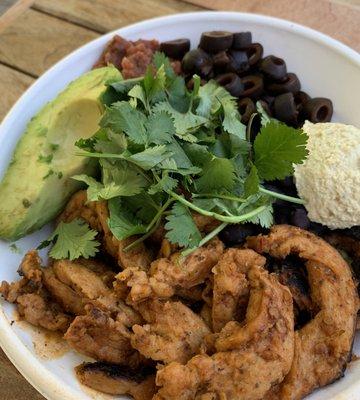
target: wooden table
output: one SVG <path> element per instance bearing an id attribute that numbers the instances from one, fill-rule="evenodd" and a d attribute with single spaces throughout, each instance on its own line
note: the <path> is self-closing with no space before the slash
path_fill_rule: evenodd
<path id="1" fill-rule="evenodd" d="M 108 31 L 138 21 L 157 16 L 181 12 L 201 10 L 211 4 L 212 8 L 216 8 L 216 1 L 198 0 L 190 1 L 166 0 L 23 0 L 16 2 L 12 0 L 0 0 L 0 30 L 0 121 L 20 95 L 46 70 L 52 65 L 74 49 Z M 39 400 L 44 398 L 33 389 L 20 375 L 0 349 L 0 400 Z M 276 0 L 245 0 L 241 4 L 238 0 L 239 10 L 267 13 L 266 7 L 270 10 L 269 3 L 273 2 L 275 7 Z M 360 0 L 330 0 L 329 7 L 336 7 L 340 4 L 349 4 L 357 13 L 360 9 Z M 294 2 L 288 1 L 289 9 Z M 15 8 L 8 8 L 15 3 Z M 234 10 L 233 1 L 230 8 Z M 199 5 L 189 4 L 193 2 Z M 7 13 L 3 14 L 6 9 Z"/>

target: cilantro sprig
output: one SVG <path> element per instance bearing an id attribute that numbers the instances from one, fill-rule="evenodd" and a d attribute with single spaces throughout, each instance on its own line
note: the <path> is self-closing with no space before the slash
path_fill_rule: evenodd
<path id="1" fill-rule="evenodd" d="M 101 244 L 95 239 L 97 232 L 94 230 L 90 229 L 88 225 L 82 219 L 76 219 L 68 223 L 60 222 L 50 237 L 45 241 L 41 243 L 38 249 L 41 249 L 53 244 L 53 246 L 48 254 L 55 259 L 68 259 L 73 260 L 82 257 L 86 258 L 93 257 L 99 251 L 97 247 Z"/>
<path id="2" fill-rule="evenodd" d="M 79 155 L 98 159 L 102 179 L 81 175 L 73 178 L 87 183 L 88 200 L 108 200 L 109 210 L 109 227 L 116 238 L 121 240 L 137 234 L 137 238 L 128 248 L 133 247 L 151 235 L 161 223 L 165 224 L 166 236 L 169 241 L 182 247 L 186 255 L 205 243 L 220 232 L 227 224 L 252 222 L 268 228 L 273 222 L 272 204 L 277 198 L 301 204 L 301 199 L 270 191 L 263 186 L 265 181 L 285 178 L 293 173 L 293 164 L 302 163 L 307 155 L 306 145 L 307 137 L 302 130 L 291 128 L 267 116 L 259 104 L 258 111 L 261 115 L 262 127 L 253 144 L 248 138 L 237 107 L 236 99 L 214 81 L 210 81 L 201 87 L 198 75 L 193 77 L 193 90 L 188 90 L 183 77 L 175 75 L 168 59 L 161 52 L 156 54 L 144 77 L 110 83 L 102 98 L 105 105 L 105 111 L 100 122 L 100 129 L 90 139 L 80 139 L 76 144 L 81 150 Z M 71 256 L 92 254 L 97 250 L 92 231 L 84 231 L 85 239 L 76 250 L 70 247 L 67 230 L 77 228 L 61 225 L 51 239 L 57 238 L 51 256 Z M 192 217 L 194 212 L 220 220 L 217 228 L 205 236 L 200 233 Z M 80 227 L 72 235 L 77 237 Z"/>

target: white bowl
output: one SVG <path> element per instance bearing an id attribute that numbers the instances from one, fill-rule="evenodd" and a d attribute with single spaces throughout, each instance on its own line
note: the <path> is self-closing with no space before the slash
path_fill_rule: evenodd
<path id="1" fill-rule="evenodd" d="M 314 97 L 319 95 L 333 99 L 335 109 L 334 120 L 352 124 L 360 127 L 360 113 L 358 107 L 360 88 L 360 55 L 344 45 L 318 32 L 287 21 L 258 15 L 228 12 L 202 12 L 176 15 L 154 19 L 133 25 L 108 34 L 78 49 L 53 67 L 31 86 L 15 105 L 0 125 L 0 176 L 4 173 L 16 144 L 30 118 L 49 100 L 54 98 L 69 82 L 91 68 L 109 39 L 116 33 L 130 39 L 144 38 L 166 40 L 182 37 L 189 37 L 196 46 L 201 32 L 215 29 L 235 31 L 252 30 L 254 41 L 262 42 L 266 54 L 275 54 L 285 59 L 289 70 L 298 74 L 304 90 Z M 32 334 L 17 323 L 9 324 L 14 318 L 14 307 L 1 300 L 0 305 L 0 344 L 5 352 L 18 369 L 31 384 L 49 400 L 74 400 L 110 397 L 90 393 L 79 385 L 72 369 L 84 359 L 73 352 L 66 353 L 63 357 L 53 360 L 45 360 L 37 356 L 34 350 Z M 326 399 L 358 400 L 360 396 L 360 362 L 351 362 L 344 378 L 331 385 L 312 394 L 309 399 L 315 400 Z M 11 251 L 8 243 L 0 242 L 0 280 L 14 281 L 18 278 L 16 271 L 22 256 Z M 49 233 L 50 228 L 46 227 L 40 231 L 20 240 L 17 244 L 23 253 L 29 249 L 37 246 Z M 355 354 L 360 350 L 360 337 L 355 342 Z"/>

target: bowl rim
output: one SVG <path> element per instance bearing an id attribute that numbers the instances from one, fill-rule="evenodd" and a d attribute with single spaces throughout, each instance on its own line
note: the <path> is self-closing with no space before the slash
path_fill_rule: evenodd
<path id="1" fill-rule="evenodd" d="M 200 18 L 205 20 L 232 19 L 239 21 L 253 22 L 295 33 L 314 41 L 338 53 L 360 68 L 360 54 L 341 42 L 325 34 L 308 27 L 283 19 L 252 13 L 220 11 L 197 11 L 199 12 L 180 13 L 149 19 L 116 29 L 95 39 L 76 49 L 60 60 L 43 74 L 23 93 L 3 119 L 0 125 L 0 140 L 6 140 L 2 134 L 6 131 L 6 127 L 11 124 L 30 97 L 35 95 L 42 80 L 51 81 L 52 77 L 60 68 L 65 68 L 75 57 L 79 57 L 89 52 L 98 45 L 106 42 L 116 34 L 129 35 L 140 28 L 148 30 L 162 24 L 177 24 L 184 20 L 196 22 Z M 18 370 L 33 387 L 46 398 L 50 400 L 79 400 L 79 396 L 75 390 L 67 385 L 62 384 L 55 375 L 39 362 L 37 357 L 26 347 L 12 329 L 9 321 L 4 312 L 0 302 L 0 345 L 4 352 Z M 355 383 L 341 393 L 341 399 L 355 400 L 354 393 L 355 387 L 360 388 L 360 383 Z M 337 395 L 333 400 L 340 399 Z"/>

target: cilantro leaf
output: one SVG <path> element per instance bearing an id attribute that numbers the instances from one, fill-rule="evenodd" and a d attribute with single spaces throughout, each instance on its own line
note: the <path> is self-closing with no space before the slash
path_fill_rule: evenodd
<path id="1" fill-rule="evenodd" d="M 182 146 L 186 154 L 194 165 L 198 166 L 202 166 L 212 159 L 212 157 L 207 146 L 198 144 L 196 143 L 186 143 Z"/>
<path id="2" fill-rule="evenodd" d="M 183 175 L 193 174 L 197 174 L 202 170 L 194 166 L 185 152 L 182 146 L 174 139 L 171 143 L 166 146 L 167 150 L 171 152 L 172 154 L 170 158 L 166 160 L 161 163 L 161 168 L 167 170 L 174 172 L 177 172 Z"/>
<path id="3" fill-rule="evenodd" d="M 250 171 L 244 183 L 245 196 L 248 197 L 255 194 L 259 191 L 259 183 L 260 185 L 259 179 L 255 165 L 251 165 Z"/>
<path id="4" fill-rule="evenodd" d="M 156 71 L 155 76 L 153 68 L 150 64 L 146 71 L 143 82 L 143 86 L 146 94 L 147 99 L 149 103 L 153 102 L 157 102 L 165 98 L 165 94 L 164 91 L 166 83 L 166 77 L 165 68 L 162 64 Z"/>
<path id="5" fill-rule="evenodd" d="M 162 197 L 160 193 L 153 195 L 148 194 L 148 193 L 144 191 L 137 195 L 129 197 L 121 197 L 121 203 L 137 217 L 140 220 L 145 223 L 149 223 L 153 219 L 160 208 L 162 204 L 161 203 Z"/>
<path id="6" fill-rule="evenodd" d="M 146 127 L 148 134 L 149 139 L 149 143 L 158 144 L 163 144 L 172 142 L 172 137 L 175 133 L 175 129 L 173 121 L 169 114 L 164 111 L 160 111 L 151 114 L 148 118 L 146 123 Z"/>
<path id="7" fill-rule="evenodd" d="M 168 158 L 171 157 L 172 153 L 165 145 L 158 145 L 160 146 L 149 147 L 143 151 L 131 155 L 126 158 L 131 161 L 140 167 L 145 170 L 150 170 L 163 161 Z"/>
<path id="8" fill-rule="evenodd" d="M 138 234 L 142 234 L 146 232 L 147 225 L 142 222 L 132 211 L 127 208 L 120 198 L 115 198 L 108 201 L 109 215 L 108 224 L 109 228 L 113 234 L 118 240 L 122 240 L 134 235 Z"/>
<path id="9" fill-rule="evenodd" d="M 218 114 L 221 107 L 222 109 L 223 118 L 222 123 L 222 128 L 228 133 L 240 139 L 245 139 L 245 133 L 246 129 L 244 124 L 241 123 L 240 116 L 237 106 L 236 98 L 232 97 L 227 90 L 220 86 L 214 81 L 209 81 L 199 89 L 199 103 L 196 110 L 198 114 L 208 118 L 212 114 Z"/>
<path id="10" fill-rule="evenodd" d="M 167 88 L 168 98 L 170 105 L 176 110 L 182 113 L 186 113 L 189 109 L 190 105 L 190 97 L 187 92 L 184 78 L 178 75 L 171 83 L 169 87 Z"/>
<path id="11" fill-rule="evenodd" d="M 141 101 L 145 108 L 147 108 L 146 96 L 144 90 L 140 84 L 137 85 L 135 85 L 130 91 L 129 89 L 128 96 L 137 99 Z"/>
<path id="12" fill-rule="evenodd" d="M 93 144 L 94 151 L 105 153 L 120 153 L 124 152 L 127 148 L 127 140 L 125 134 L 121 133 L 113 133 L 110 129 L 106 129 L 102 128 L 105 133 L 102 138 L 99 134 Z"/>
<path id="13" fill-rule="evenodd" d="M 268 204 L 264 210 L 255 216 L 247 220 L 246 222 L 250 222 L 255 224 L 259 224 L 264 228 L 268 228 L 272 226 L 274 222 L 273 215 L 273 209 L 271 205 L 272 204 Z"/>
<path id="14" fill-rule="evenodd" d="M 270 121 L 278 122 L 276 119 L 272 118 L 270 118 L 266 111 L 264 109 L 261 103 L 259 101 L 257 102 L 256 103 L 256 107 L 257 111 L 260 115 L 261 119 L 261 125 L 263 126 L 267 125 Z"/>
<path id="15" fill-rule="evenodd" d="M 116 133 L 124 132 L 135 144 L 145 144 L 147 141 L 147 137 L 145 127 L 145 123 L 146 119 L 144 114 L 133 108 L 128 102 L 123 101 L 112 104 L 100 121 L 100 126 L 104 128 L 110 128 Z"/>
<path id="16" fill-rule="evenodd" d="M 189 211 L 185 206 L 178 202 L 176 202 L 172 208 L 170 214 L 166 218 L 168 222 L 165 225 L 165 229 L 167 230 L 166 237 L 171 243 L 177 244 L 181 247 L 188 248 L 197 247 L 201 239 L 201 235 Z"/>
<path id="17" fill-rule="evenodd" d="M 143 79 L 143 77 L 138 77 L 140 78 L 135 78 L 117 81 L 109 84 L 109 88 L 110 86 L 116 93 L 121 94 L 126 94 L 136 85 L 140 83 Z"/>
<path id="18" fill-rule="evenodd" d="M 214 109 L 214 105 L 218 107 L 221 105 L 216 97 L 216 93 L 219 87 L 219 86 L 216 82 L 211 80 L 204 85 L 199 88 L 198 96 L 199 102 L 196 111 L 197 114 L 207 118 L 209 118 L 211 113 L 215 113 L 217 109 Z"/>
<path id="19" fill-rule="evenodd" d="M 227 190 L 231 191 L 234 187 L 235 181 L 235 172 L 233 163 L 229 159 L 223 158 L 216 158 L 216 157 L 204 165 L 201 175 L 195 182 L 196 187 L 199 192 L 215 192 L 223 190 Z"/>
<path id="20" fill-rule="evenodd" d="M 222 90 L 218 90 L 217 95 L 223 109 L 224 117 L 222 123 L 223 129 L 230 134 L 235 136 L 241 139 L 245 139 L 246 135 L 246 129 L 245 125 L 241 123 L 240 119 L 240 115 L 237 106 L 236 99 L 232 96 L 223 88 L 220 89 Z"/>
<path id="21" fill-rule="evenodd" d="M 141 192 L 148 184 L 144 177 L 131 167 L 127 162 L 119 161 L 115 164 L 111 164 L 105 160 L 101 160 L 102 172 L 102 183 L 87 175 L 77 175 L 73 177 L 73 179 L 84 182 L 88 185 L 87 196 L 89 201 L 95 201 L 103 199 L 106 200 L 119 196 L 132 196 Z"/>
<path id="22" fill-rule="evenodd" d="M 172 190 L 176 188 L 179 182 L 175 179 L 166 174 L 160 179 L 160 181 L 155 184 L 152 185 L 148 190 L 148 194 L 153 194 L 164 191 L 166 192 L 170 190 Z"/>
<path id="23" fill-rule="evenodd" d="M 307 138 L 307 134 L 301 130 L 296 129 L 289 127 L 282 123 L 271 121 L 262 127 L 254 142 L 254 154 L 255 152 L 254 162 L 260 177 L 266 180 L 283 179 L 293 173 L 293 164 L 300 164 L 306 159 L 308 152 L 306 148 Z"/>
<path id="24" fill-rule="evenodd" d="M 165 56 L 166 55 L 162 52 L 155 52 L 155 53 L 153 57 L 153 63 L 156 69 L 158 70 L 163 66 L 165 74 L 167 79 L 172 80 L 176 78 L 176 75 L 171 65 L 169 58 Z"/>
<path id="25" fill-rule="evenodd" d="M 97 233 L 95 230 L 90 229 L 88 224 L 78 218 L 68 223 L 60 222 L 51 236 L 38 247 L 41 248 L 46 247 L 52 243 L 54 244 L 49 254 L 53 259 L 66 259 L 73 260 L 82 257 L 86 258 L 93 257 L 98 251 L 99 242 L 95 240 Z"/>
<path id="26" fill-rule="evenodd" d="M 174 122 L 176 134 L 179 138 L 189 142 L 196 142 L 198 138 L 191 133 L 197 129 L 201 126 L 208 123 L 208 119 L 198 115 L 193 114 L 190 110 L 185 113 L 182 113 L 176 110 L 167 102 L 161 102 L 156 104 L 154 108 L 157 111 L 164 111 L 170 114 Z"/>
<path id="27" fill-rule="evenodd" d="M 225 132 L 220 135 L 217 135 L 217 137 L 214 143 L 210 146 L 209 147 L 211 151 L 211 153 L 217 157 L 224 158 L 230 158 L 231 156 L 231 146 L 230 135 Z"/>

